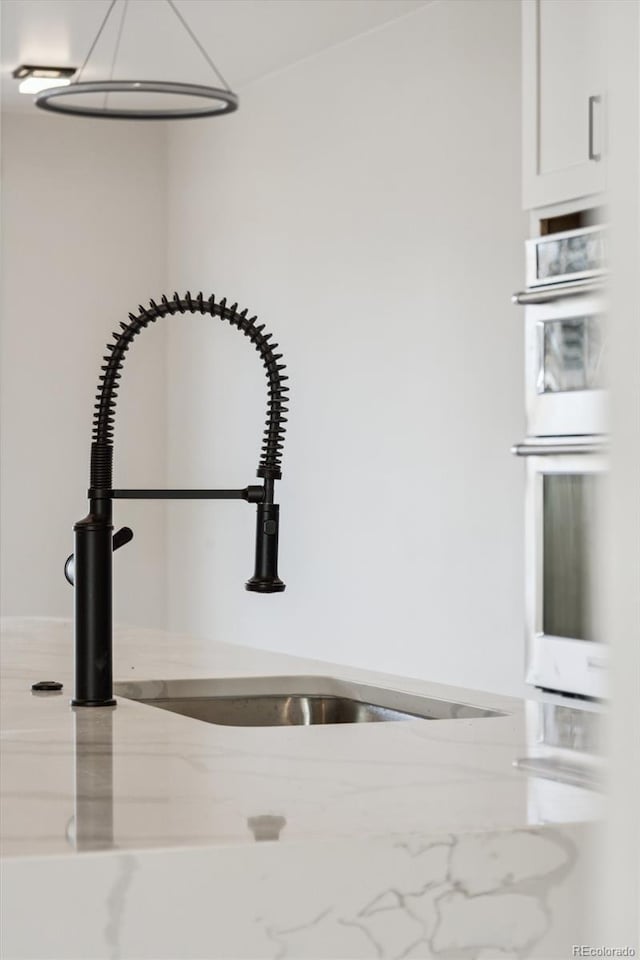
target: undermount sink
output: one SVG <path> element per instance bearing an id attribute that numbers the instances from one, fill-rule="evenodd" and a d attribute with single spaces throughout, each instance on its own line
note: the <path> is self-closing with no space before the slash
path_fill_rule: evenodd
<path id="1" fill-rule="evenodd" d="M 313 676 L 274 677 L 125 682 L 115 684 L 116 695 L 208 723 L 247 727 L 256 727 L 375 722 L 424 719 L 433 720 L 470 719 L 501 716 L 500 712 L 459 702 L 425 697 L 353 682 Z"/>

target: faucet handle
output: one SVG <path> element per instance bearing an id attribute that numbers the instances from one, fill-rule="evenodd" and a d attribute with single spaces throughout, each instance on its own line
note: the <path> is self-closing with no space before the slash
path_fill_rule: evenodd
<path id="1" fill-rule="evenodd" d="M 127 526 L 121 528 L 113 535 L 112 542 L 112 547 L 114 551 L 129 542 L 133 539 L 133 531 Z M 70 554 L 66 561 L 64 568 L 64 573 L 65 577 L 70 584 L 74 586 L 75 580 L 75 554 Z"/>
<path id="2" fill-rule="evenodd" d="M 125 545 L 133 539 L 133 532 L 130 527 L 124 526 L 117 531 L 113 536 L 112 543 L 113 552 L 114 551 Z"/>

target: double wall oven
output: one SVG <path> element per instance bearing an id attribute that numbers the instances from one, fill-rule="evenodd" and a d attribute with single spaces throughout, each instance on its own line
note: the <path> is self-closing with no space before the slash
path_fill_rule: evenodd
<path id="1" fill-rule="evenodd" d="M 528 241 L 528 289 L 513 298 L 525 307 L 526 418 L 527 436 L 511 450 L 526 462 L 526 681 L 538 688 L 567 695 L 600 699 L 606 696 L 606 655 L 598 609 L 600 506 L 607 465 L 607 419 L 605 382 L 606 330 L 604 287 L 604 230 L 591 227 Z"/>

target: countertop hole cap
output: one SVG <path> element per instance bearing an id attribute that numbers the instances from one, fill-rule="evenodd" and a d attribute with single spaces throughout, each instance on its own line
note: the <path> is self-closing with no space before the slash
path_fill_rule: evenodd
<path id="1" fill-rule="evenodd" d="M 40 681 L 32 684 L 31 689 L 33 692 L 40 693 L 60 692 L 63 688 L 63 684 L 60 682 L 47 680 L 49 681 Z"/>

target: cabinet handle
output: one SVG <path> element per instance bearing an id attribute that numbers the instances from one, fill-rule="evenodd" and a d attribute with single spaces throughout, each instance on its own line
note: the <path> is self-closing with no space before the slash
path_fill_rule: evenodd
<path id="1" fill-rule="evenodd" d="M 593 95 L 588 98 L 588 159 L 599 163 L 601 159 L 601 154 L 594 151 L 594 106 L 601 103 L 601 95 Z"/>

